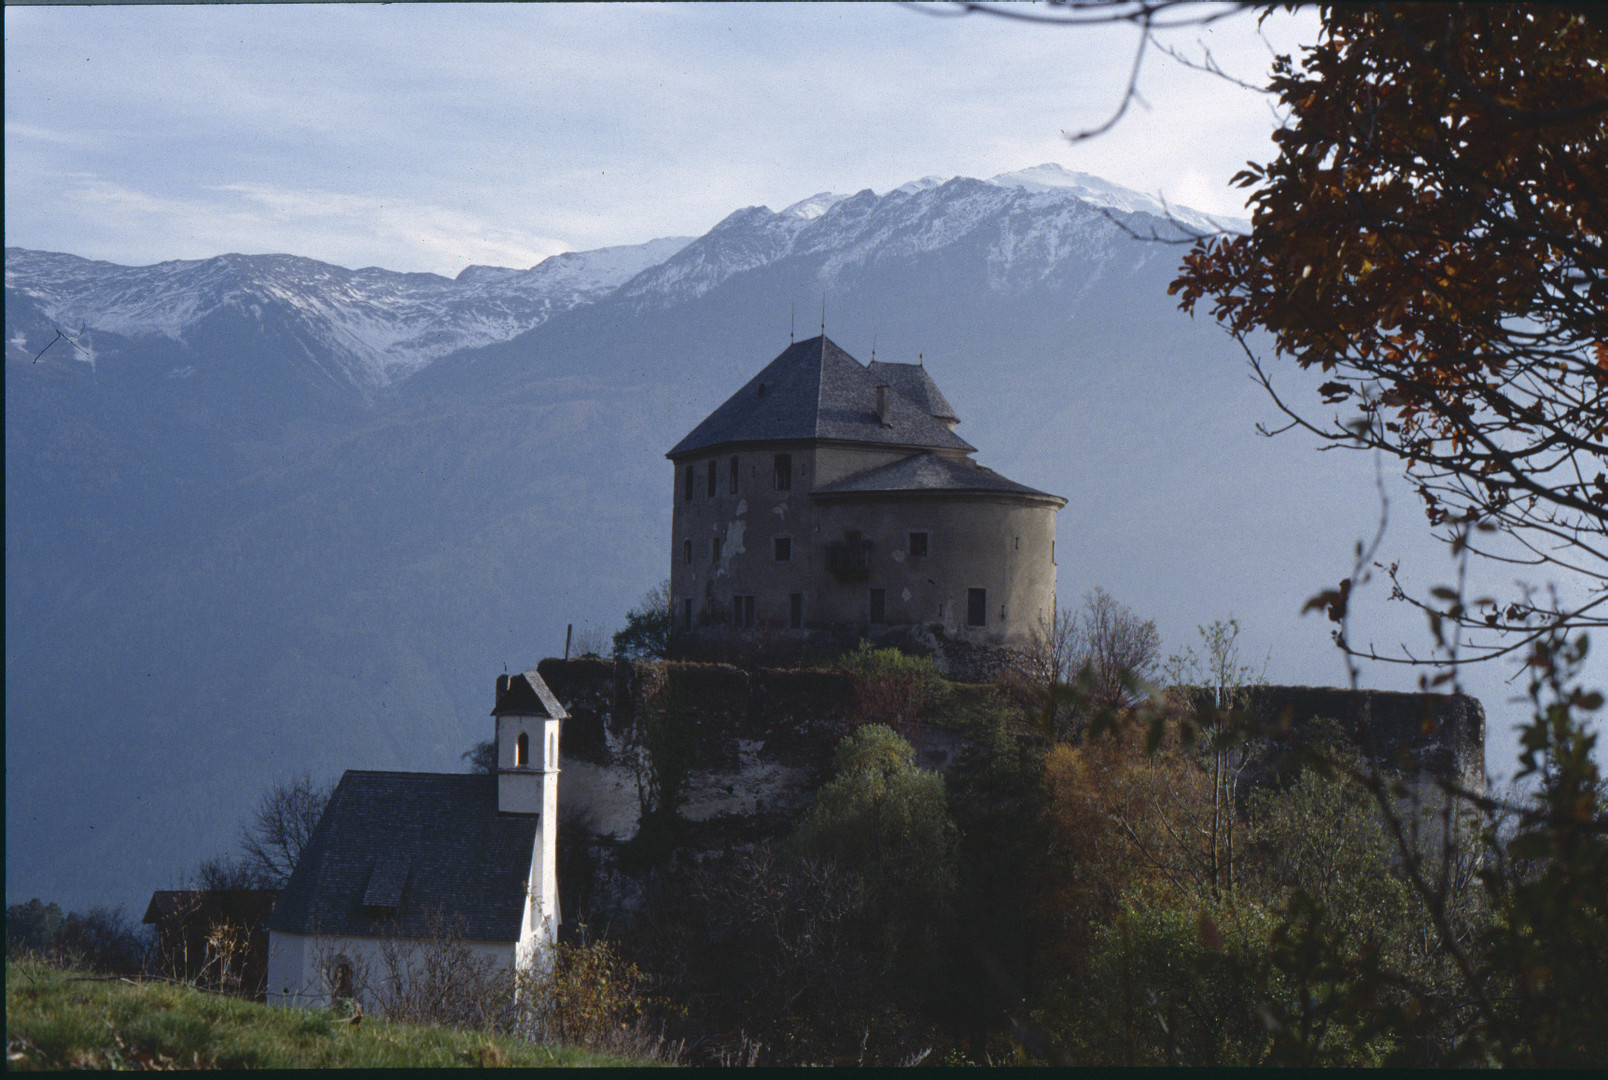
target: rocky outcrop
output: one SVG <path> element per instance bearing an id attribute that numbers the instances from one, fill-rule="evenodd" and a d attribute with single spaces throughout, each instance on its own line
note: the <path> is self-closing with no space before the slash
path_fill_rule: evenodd
<path id="1" fill-rule="evenodd" d="M 640 726 L 649 703 L 673 671 L 681 705 L 695 715 L 698 760 L 681 813 L 686 823 L 678 852 L 695 859 L 788 833 L 829 775 L 837 742 L 853 727 L 854 684 L 847 672 L 817 669 L 746 669 L 726 664 L 547 659 L 537 670 L 569 712 L 562 734 L 561 818 L 585 837 L 585 857 L 570 866 L 588 879 L 570 882 L 586 899 L 565 899 L 566 910 L 587 917 L 610 917 L 630 911 L 641 885 L 619 867 L 619 848 L 637 833 L 640 813 L 637 779 L 641 761 Z M 1479 701 L 1467 696 L 1271 685 L 1253 690 L 1249 705 L 1271 732 L 1271 754 L 1262 756 L 1253 772 L 1264 775 L 1315 718 L 1333 719 L 1369 760 L 1418 780 L 1442 779 L 1471 791 L 1484 791 L 1484 712 Z M 967 743 L 961 732 L 916 724 L 905 729 L 922 767 L 945 772 L 959 760 Z"/>

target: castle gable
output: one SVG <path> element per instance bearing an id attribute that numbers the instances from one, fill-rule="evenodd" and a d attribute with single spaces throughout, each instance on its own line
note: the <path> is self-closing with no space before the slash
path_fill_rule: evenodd
<path id="1" fill-rule="evenodd" d="M 958 424 L 959 419 L 954 410 L 922 365 L 882 362 L 873 359 L 866 368 L 876 382 L 891 386 L 896 392 L 936 419 Z"/>

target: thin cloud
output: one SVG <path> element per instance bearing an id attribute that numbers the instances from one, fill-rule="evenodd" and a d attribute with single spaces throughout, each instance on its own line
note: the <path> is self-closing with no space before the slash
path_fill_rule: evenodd
<path id="1" fill-rule="evenodd" d="M 7 225 L 11 241 L 141 262 L 248 247 L 292 251 L 332 261 L 454 273 L 472 261 L 526 266 L 548 254 L 700 233 L 742 205 L 783 206 L 822 191 L 884 190 L 930 174 L 987 176 L 1051 161 L 1215 214 L 1244 215 L 1242 196 L 1226 184 L 1246 159 L 1266 155 L 1275 120 L 1260 96 L 1155 55 L 1139 81 L 1146 102 L 1106 136 L 1073 146 L 1060 133 L 1099 123 L 1118 105 L 1136 38 L 1131 27 L 1070 31 L 985 18 L 939 20 L 888 5 L 710 5 L 325 5 L 7 9 Z M 1313 36 L 1316 16 L 1303 12 L 1271 16 L 1260 33 L 1253 15 L 1171 35 L 1168 44 L 1212 57 L 1242 79 L 1264 77 L 1271 49 L 1261 35 Z M 90 173 L 102 187 L 63 182 L 71 173 Z"/>

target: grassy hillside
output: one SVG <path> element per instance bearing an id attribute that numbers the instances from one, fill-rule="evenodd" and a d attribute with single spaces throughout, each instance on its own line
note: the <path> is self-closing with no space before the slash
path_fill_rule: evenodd
<path id="1" fill-rule="evenodd" d="M 366 1017 L 356 1024 L 325 1011 L 276 1008 L 170 984 L 93 981 L 84 975 L 35 963 L 6 963 L 7 1069 L 112 1068 L 410 1068 L 463 1066 L 582 1067 L 633 1065 L 642 1063 L 576 1049 L 541 1046 L 475 1032 L 392 1024 Z"/>

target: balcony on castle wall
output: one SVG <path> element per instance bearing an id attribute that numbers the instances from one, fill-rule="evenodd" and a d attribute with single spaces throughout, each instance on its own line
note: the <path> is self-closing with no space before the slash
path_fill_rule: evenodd
<path id="1" fill-rule="evenodd" d="M 839 581 L 860 581 L 867 580 L 869 576 L 869 554 L 872 544 L 868 541 L 848 542 L 846 541 L 826 544 L 827 568 Z"/>

